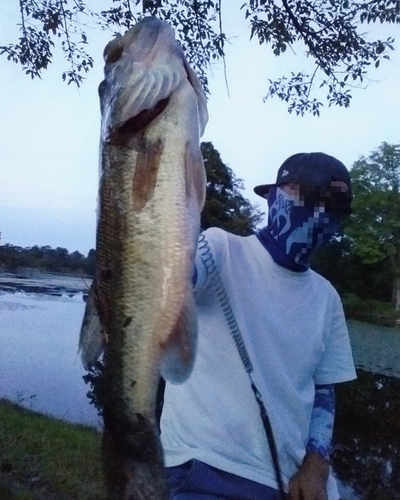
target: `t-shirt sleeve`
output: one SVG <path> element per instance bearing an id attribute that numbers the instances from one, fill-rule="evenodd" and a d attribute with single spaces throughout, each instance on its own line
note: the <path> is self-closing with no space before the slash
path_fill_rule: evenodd
<path id="1" fill-rule="evenodd" d="M 220 272 L 226 259 L 227 249 L 228 242 L 226 232 L 218 228 L 211 228 L 200 234 L 196 256 L 195 265 L 195 278 L 194 291 L 196 295 L 203 293 L 210 285 L 215 271 Z"/>
<path id="2" fill-rule="evenodd" d="M 349 335 L 346 323 L 343 309 L 339 295 L 334 290 L 333 298 L 331 322 L 327 321 L 325 340 L 324 338 L 325 349 L 321 361 L 318 366 L 314 376 L 314 380 L 315 384 L 332 384 L 349 381 L 355 379 L 356 375 L 353 358 Z"/>

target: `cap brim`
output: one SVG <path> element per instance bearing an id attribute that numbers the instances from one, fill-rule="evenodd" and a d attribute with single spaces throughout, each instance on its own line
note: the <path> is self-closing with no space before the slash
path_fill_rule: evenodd
<path id="1" fill-rule="evenodd" d="M 264 198 L 267 196 L 271 187 L 275 186 L 275 184 L 268 184 L 264 185 L 259 185 L 254 187 L 253 190 L 256 194 Z"/>

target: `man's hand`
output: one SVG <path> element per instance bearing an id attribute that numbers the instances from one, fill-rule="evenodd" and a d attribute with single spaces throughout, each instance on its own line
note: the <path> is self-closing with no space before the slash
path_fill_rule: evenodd
<path id="1" fill-rule="evenodd" d="M 329 463 L 320 455 L 317 453 L 311 452 L 306 454 L 303 464 L 299 470 L 289 482 L 289 500 L 328 500 L 326 489 L 329 472 Z"/>

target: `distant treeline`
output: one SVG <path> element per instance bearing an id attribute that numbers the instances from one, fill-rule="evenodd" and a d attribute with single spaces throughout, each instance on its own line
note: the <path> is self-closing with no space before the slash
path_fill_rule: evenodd
<path id="1" fill-rule="evenodd" d="M 78 251 L 70 253 L 66 248 L 58 247 L 54 249 L 49 246 L 36 246 L 24 248 L 10 244 L 0 245 L 0 269 L 7 272 L 14 272 L 22 268 L 32 268 L 44 271 L 55 272 L 82 274 L 93 276 L 95 269 L 95 250 L 91 249 L 86 257 Z"/>
<path id="2" fill-rule="evenodd" d="M 352 214 L 343 222 L 339 231 L 329 244 L 313 253 L 310 266 L 331 282 L 338 291 L 344 303 L 346 314 L 350 317 L 372 321 L 383 319 L 390 325 L 400 317 L 400 144 L 392 145 L 384 142 L 367 157 L 362 157 L 356 161 L 350 171 L 353 195 Z M 211 142 L 201 144 L 207 178 L 207 196 L 201 219 L 201 228 L 218 227 L 238 235 L 248 235 L 254 233 L 263 219 L 260 209 L 242 196 L 243 183 L 222 160 L 220 155 Z M 93 276 L 95 269 L 95 249 L 90 250 L 86 257 L 77 251 L 70 253 L 66 248 L 37 247 L 23 248 L 10 245 L 0 246 L 0 268 L 12 271 L 22 267 L 38 268 L 45 271 L 81 273 Z"/>

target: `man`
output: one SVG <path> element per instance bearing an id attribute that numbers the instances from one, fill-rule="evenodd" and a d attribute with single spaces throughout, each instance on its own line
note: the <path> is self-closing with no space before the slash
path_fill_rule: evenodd
<path id="1" fill-rule="evenodd" d="M 287 159 L 279 169 L 275 183 L 255 187 L 255 192 L 269 201 L 268 225 L 256 235 L 240 237 L 215 228 L 207 230 L 201 238 L 196 259 L 195 288 L 199 327 L 198 349 L 192 376 L 182 385 L 167 385 L 161 423 L 162 439 L 172 498 L 176 500 L 208 500 L 225 498 L 243 500 L 280 500 L 279 475 L 290 500 L 337 500 L 339 496 L 334 479 L 329 473 L 329 460 L 334 414 L 334 384 L 356 378 L 347 329 L 339 296 L 330 283 L 309 268 L 309 256 L 316 247 L 330 240 L 342 221 L 351 211 L 351 185 L 348 171 L 340 161 L 323 153 L 300 153 Z M 252 381 L 261 395 L 272 429 L 275 443 L 269 444 L 258 404 L 251 386 Z M 276 447 L 281 474 L 276 471 L 270 447 Z"/>

